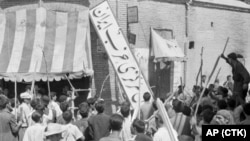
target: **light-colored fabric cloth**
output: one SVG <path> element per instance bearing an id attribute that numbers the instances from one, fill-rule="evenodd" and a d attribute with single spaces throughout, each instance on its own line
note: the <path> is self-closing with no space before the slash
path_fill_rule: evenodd
<path id="1" fill-rule="evenodd" d="M 81 132 L 84 133 L 88 126 L 88 118 L 82 118 L 84 119 L 80 119 L 74 122 L 73 125 L 76 125 Z"/>
<path id="2" fill-rule="evenodd" d="M 116 136 L 111 133 L 109 136 L 101 138 L 99 141 L 122 141 L 122 139 L 121 138 Z"/>
<path id="3" fill-rule="evenodd" d="M 48 115 L 44 114 L 43 115 L 43 125 L 45 125 L 46 126 L 49 122 L 53 120 L 53 111 L 51 109 L 47 109 L 49 110 Z"/>
<path id="4" fill-rule="evenodd" d="M 154 135 L 153 140 L 154 141 L 171 141 L 170 135 L 167 129 L 165 128 L 167 127 L 160 127 Z M 174 130 L 173 129 L 174 136 L 176 136 L 177 138 L 178 135 L 176 131 Z"/>
<path id="5" fill-rule="evenodd" d="M 32 111 L 32 109 L 30 105 L 23 102 L 19 107 L 19 113 L 21 114 L 21 118 L 23 123 L 21 126 L 22 127 L 26 127 L 26 129 L 29 125 L 28 122 L 29 124 L 28 120 L 28 116 L 29 117 Z"/>
<path id="6" fill-rule="evenodd" d="M 123 127 L 121 131 L 121 135 L 122 141 L 129 141 L 129 140 L 132 136 L 131 129 L 132 119 L 131 121 L 131 116 L 129 115 L 128 117 L 124 118 L 123 125 Z"/>
<path id="7" fill-rule="evenodd" d="M 56 111 L 56 117 L 59 117 L 62 113 L 62 112 L 60 108 L 59 104 L 54 101 L 51 101 L 48 106 L 48 108 L 52 110 L 52 109 Z"/>
<path id="8" fill-rule="evenodd" d="M 240 121 L 240 115 L 242 111 L 243 113 L 243 107 L 240 105 L 234 109 L 233 114 L 234 119 L 236 124 L 238 124 L 242 121 Z"/>
<path id="9" fill-rule="evenodd" d="M 35 111 L 36 110 L 32 110 L 30 114 L 28 116 L 28 120 L 29 126 L 31 126 L 35 124 L 35 123 L 32 119 L 32 115 Z"/>
<path id="10" fill-rule="evenodd" d="M 31 99 L 32 97 L 32 95 L 28 92 L 24 92 L 20 94 L 20 98 L 25 99 Z"/>
<path id="11" fill-rule="evenodd" d="M 65 126 L 64 128 L 66 129 L 64 133 L 63 131 L 62 137 L 64 138 L 60 141 L 75 141 L 81 138 L 82 136 L 83 138 L 83 134 L 78 128 L 78 127 L 70 123 L 66 125 Z"/>
<path id="12" fill-rule="evenodd" d="M 233 116 L 229 110 L 219 110 L 213 118 L 211 122 L 211 124 L 222 125 L 231 125 L 235 124 L 235 122 Z"/>
<path id="13" fill-rule="evenodd" d="M 36 123 L 35 124 L 27 128 L 27 130 L 25 132 L 23 139 L 23 141 L 42 141 L 44 140 L 44 136 L 45 126 L 41 125 L 43 124 Z"/>

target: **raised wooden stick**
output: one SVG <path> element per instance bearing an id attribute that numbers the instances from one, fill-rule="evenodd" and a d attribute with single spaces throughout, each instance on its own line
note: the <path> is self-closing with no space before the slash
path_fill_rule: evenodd
<path id="1" fill-rule="evenodd" d="M 178 141 L 177 135 L 175 135 L 174 130 L 174 129 L 169 118 L 166 110 L 164 105 L 160 99 L 158 97 L 156 103 L 160 114 L 163 120 L 165 127 L 166 127 L 169 134 L 170 139 L 168 138 L 164 139 L 167 141 L 169 140 L 170 141 Z"/>
<path id="2" fill-rule="evenodd" d="M 200 67 L 198 73 L 196 77 L 196 85 L 198 85 L 199 74 L 202 78 L 202 74 L 203 60 L 203 53 L 204 47 L 202 47 L 201 50 L 201 62 Z"/>
<path id="3" fill-rule="evenodd" d="M 218 78 L 219 74 L 221 70 L 221 67 L 220 67 L 215 78 L 215 82 L 214 80 L 215 83 Z"/>
<path id="4" fill-rule="evenodd" d="M 198 107 L 200 103 L 202 97 L 205 91 L 205 89 L 208 85 L 215 71 L 221 57 L 221 54 L 220 54 L 217 59 L 215 63 L 211 73 L 210 74 L 210 75 L 205 84 L 205 86 L 202 91 L 198 100 L 195 111 L 194 116 L 196 117 L 198 109 Z M 228 43 L 229 39 L 229 37 L 228 37 L 222 53 L 223 54 L 224 53 Z"/>
<path id="5" fill-rule="evenodd" d="M 74 97 L 75 95 L 75 89 L 68 77 L 66 74 L 65 76 L 70 85 L 72 90 L 71 97 L 71 102 L 72 106 L 71 104 L 71 109 L 74 119 L 75 119 L 74 111 L 75 109 Z"/>

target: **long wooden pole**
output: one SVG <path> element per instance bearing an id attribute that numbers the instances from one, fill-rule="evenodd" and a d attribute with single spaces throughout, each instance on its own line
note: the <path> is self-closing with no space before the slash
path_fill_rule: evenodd
<path id="1" fill-rule="evenodd" d="M 202 97 L 205 91 L 205 89 L 208 85 L 213 75 L 218 64 L 221 57 L 221 54 L 220 54 L 217 59 L 212 70 L 212 72 L 211 72 L 209 77 L 206 82 L 205 87 L 202 91 L 200 95 L 199 99 L 197 103 L 194 115 L 196 117 L 198 109 L 198 107 L 200 103 Z M 228 37 L 222 53 L 223 55 L 225 51 L 229 40 L 229 37 Z"/>
<path id="2" fill-rule="evenodd" d="M 15 118 L 17 122 L 17 78 L 15 76 Z"/>
<path id="3" fill-rule="evenodd" d="M 71 111 L 73 115 L 74 119 L 75 119 L 74 111 L 75 109 L 74 97 L 75 95 L 75 89 L 71 82 L 70 81 L 67 75 L 65 75 L 65 76 L 71 87 L 72 91 L 71 96 L 71 101 L 72 99 L 71 104 L 72 104 L 71 107 Z"/>
<path id="4" fill-rule="evenodd" d="M 36 93 L 34 91 L 35 82 L 36 74 L 37 65 L 37 61 L 36 60 L 35 69 L 33 75 L 32 83 L 31 87 L 30 94 L 32 94 L 32 98 L 37 98 L 36 97 Z M 34 96 L 35 97 L 33 97 L 33 96 Z"/>
<path id="5" fill-rule="evenodd" d="M 202 81 L 203 73 L 202 74 L 203 70 L 203 53 L 204 47 L 202 47 L 201 52 L 201 62 L 200 75 L 200 86 L 203 87 L 202 85 Z"/>
<path id="6" fill-rule="evenodd" d="M 139 114 L 138 112 L 139 118 L 140 120 L 141 114 L 140 110 L 141 104 L 141 71 L 140 66 L 141 62 L 141 58 L 139 58 L 139 96 L 138 100 L 139 98 L 138 104 Z"/>
<path id="7" fill-rule="evenodd" d="M 201 52 L 201 62 L 198 73 L 196 77 L 196 87 L 198 84 L 199 74 L 202 78 L 202 73 L 203 59 L 203 51 L 204 47 L 202 47 Z"/>
<path id="8" fill-rule="evenodd" d="M 220 67 L 215 78 L 215 82 L 214 80 L 215 83 L 218 78 L 219 74 L 221 70 L 221 67 Z"/>
<path id="9" fill-rule="evenodd" d="M 170 141 L 178 141 L 178 139 L 175 133 L 174 134 L 174 129 L 172 125 L 166 110 L 164 105 L 159 98 L 157 98 L 156 103 L 156 104 L 158 108 L 158 110 L 161 116 L 165 126 L 166 127 L 169 134 L 169 138 L 164 139 L 167 141 L 169 140 Z"/>

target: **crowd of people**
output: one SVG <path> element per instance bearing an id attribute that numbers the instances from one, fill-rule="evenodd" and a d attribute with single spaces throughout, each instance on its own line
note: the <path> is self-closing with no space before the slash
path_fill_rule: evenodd
<path id="1" fill-rule="evenodd" d="M 127 101 L 122 102 L 116 112 L 111 115 L 106 115 L 105 100 L 96 97 L 90 98 L 83 102 L 75 109 L 72 105 L 72 96 L 66 94 L 62 95 L 58 98 L 55 92 L 50 92 L 50 98 L 47 94 L 34 97 L 28 90 L 20 94 L 20 104 L 18 99 L 8 99 L 4 93 L 0 94 L 0 140 L 3 141 L 166 141 L 170 139 L 170 133 L 164 122 L 164 118 L 159 111 L 156 102 L 152 100 L 152 96 L 148 93 L 144 93 L 143 97 L 143 101 L 140 107 L 139 112 L 136 116 L 132 115 L 137 113 L 135 109 L 132 109 L 130 103 Z M 250 103 L 245 100 L 248 92 L 246 89 L 250 79 L 248 72 L 238 68 L 243 67 L 232 61 L 237 61 L 237 57 L 228 55 L 228 58 L 222 55 L 233 68 L 233 76 L 228 75 L 226 80 L 221 87 L 218 80 L 210 84 L 207 89 L 202 85 L 195 85 L 191 93 L 187 91 L 183 86 L 179 86 L 178 90 L 166 98 L 161 98 L 173 128 L 172 133 L 177 136 L 179 141 L 201 141 L 202 125 L 233 125 L 235 124 L 250 125 Z M 197 105 L 200 95 L 202 101 Z M 247 74 L 242 76 L 242 72 Z M 207 76 L 203 76 L 204 81 Z"/>

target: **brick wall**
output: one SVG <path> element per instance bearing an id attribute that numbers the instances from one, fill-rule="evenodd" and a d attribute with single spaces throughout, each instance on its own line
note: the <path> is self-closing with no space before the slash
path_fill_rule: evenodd
<path id="1" fill-rule="evenodd" d="M 248 70 L 250 69 L 249 61 L 250 61 L 249 51 L 250 39 L 250 16 L 249 9 L 245 9 L 223 6 L 219 6 L 207 4 L 206 5 L 199 2 L 199 4 L 194 3 L 189 7 L 187 24 L 190 25 L 186 29 L 185 11 L 186 13 L 185 5 L 185 1 L 181 0 L 178 3 L 171 0 L 167 0 L 164 2 L 161 0 L 144 1 L 146 0 L 131 4 L 129 6 L 137 5 L 139 9 L 139 24 L 130 24 L 131 31 L 137 35 L 136 46 L 138 48 L 149 48 L 150 38 L 150 27 L 155 27 L 173 29 L 176 38 L 181 48 L 185 50 L 184 48 L 188 48 L 187 44 L 191 41 L 195 41 L 195 45 L 194 49 L 187 49 L 187 55 L 188 59 L 186 69 L 186 85 L 190 88 L 195 82 L 195 78 L 197 74 L 200 63 L 200 51 L 202 46 L 204 46 L 204 62 L 203 73 L 209 76 L 217 57 L 222 51 L 227 38 L 227 37 L 231 37 L 225 54 L 235 51 L 242 54 L 245 58 L 246 63 L 245 63 Z M 226 64 L 224 60 L 221 60 L 219 66 L 215 72 L 216 74 L 220 67 L 222 68 L 219 77 L 221 83 L 226 80 L 226 75 L 231 74 L 231 68 Z M 188 32 L 188 38 L 186 38 L 186 32 Z M 183 70 L 184 72 L 184 65 Z"/>
<path id="2" fill-rule="evenodd" d="M 190 61 L 188 63 L 188 69 L 187 74 L 193 74 L 193 71 L 197 73 L 198 68 L 197 64 L 199 63 L 199 53 L 202 46 L 204 46 L 204 67 L 203 72 L 208 75 L 211 71 L 214 63 L 217 57 L 222 51 L 224 47 L 227 37 L 230 37 L 229 43 L 225 55 L 233 51 L 242 54 L 245 58 L 246 63 L 246 68 L 250 71 L 250 66 L 248 62 L 250 61 L 249 51 L 250 41 L 249 42 L 250 36 L 250 13 L 233 11 L 213 9 L 206 8 L 200 7 L 192 7 L 189 14 L 190 20 L 189 19 L 190 25 L 190 39 L 195 41 L 195 50 L 188 50 L 188 56 Z M 231 67 L 222 60 L 221 59 L 216 72 L 216 74 L 220 66 L 222 68 L 219 77 L 221 83 L 226 80 L 226 76 L 231 73 Z M 194 75 L 190 75 L 192 80 L 193 80 Z"/>
<path id="3" fill-rule="evenodd" d="M 91 36 L 92 40 L 92 51 L 93 65 L 95 73 L 95 82 L 96 90 L 97 94 L 101 94 L 99 93 L 103 84 L 103 90 L 101 97 L 106 101 L 107 105 L 106 110 L 107 108 L 107 113 L 111 113 L 116 111 L 117 110 L 117 106 L 119 103 L 119 95 L 118 80 L 112 65 L 109 61 L 105 52 L 103 53 L 97 52 L 97 49 L 96 42 L 99 38 L 98 39 L 97 34 L 93 29 L 93 35 L 95 36 Z M 127 12 L 126 8 L 127 6 L 128 0 L 110 0 L 108 1 L 117 20 L 119 25 L 122 29 L 124 33 L 124 35 L 126 35 L 127 27 Z M 90 7 L 92 7 L 101 2 L 103 1 L 101 0 L 93 0 L 95 1 L 91 1 Z M 110 76 L 104 84 L 103 83 L 108 74 Z"/>

